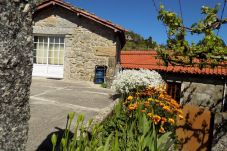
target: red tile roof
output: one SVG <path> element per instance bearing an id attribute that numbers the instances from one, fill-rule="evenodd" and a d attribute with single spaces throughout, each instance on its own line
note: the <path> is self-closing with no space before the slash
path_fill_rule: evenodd
<path id="1" fill-rule="evenodd" d="M 174 66 L 170 65 L 167 67 L 163 65 L 162 64 L 162 60 L 156 58 L 157 54 L 156 51 L 152 50 L 154 51 L 121 51 L 121 55 L 120 60 L 121 58 L 121 64 L 122 68 L 133 69 L 137 69 L 141 68 L 146 69 L 157 70 L 166 72 L 179 73 L 197 74 L 212 75 L 227 76 L 227 65 L 225 66 L 218 66 L 213 69 L 211 68 L 207 68 L 199 69 L 198 67 L 184 66 Z"/>
<path id="2" fill-rule="evenodd" d="M 47 7 L 55 5 L 58 6 L 62 7 L 68 10 L 73 12 L 78 16 L 82 16 L 89 19 L 101 24 L 107 27 L 112 29 L 116 32 L 120 33 L 120 36 L 123 43 L 122 47 L 124 46 L 125 42 L 125 36 L 124 32 L 128 31 L 122 27 L 111 22 L 100 18 L 100 17 L 97 16 L 82 9 L 78 8 L 77 8 L 73 6 L 68 3 L 67 3 L 62 0 L 44 0 L 44 1 L 36 6 L 35 13 L 36 13 L 41 10 Z"/>

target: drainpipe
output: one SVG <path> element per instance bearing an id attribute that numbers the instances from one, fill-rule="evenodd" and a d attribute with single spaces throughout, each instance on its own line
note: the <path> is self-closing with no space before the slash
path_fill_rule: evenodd
<path id="1" fill-rule="evenodd" d="M 222 111 L 224 111 L 225 110 L 225 106 L 227 102 L 226 101 L 226 95 L 227 81 L 225 77 L 224 89 L 223 98 L 222 107 Z"/>

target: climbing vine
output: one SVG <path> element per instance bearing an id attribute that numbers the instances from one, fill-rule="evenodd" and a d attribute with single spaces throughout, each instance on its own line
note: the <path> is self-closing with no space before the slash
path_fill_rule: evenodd
<path id="1" fill-rule="evenodd" d="M 227 59 L 227 47 L 225 47 L 224 41 L 217 35 L 215 34 L 215 30 L 218 30 L 222 25 L 227 23 L 227 18 L 223 19 L 222 18 L 218 18 L 217 14 L 221 5 L 217 4 L 214 8 L 211 8 L 204 6 L 201 8 L 201 12 L 204 16 L 204 19 L 197 22 L 193 24 L 189 27 L 184 26 L 182 18 L 175 13 L 165 10 L 164 6 L 160 5 L 159 15 L 158 16 L 158 20 L 162 21 L 167 27 L 167 32 L 168 36 L 167 45 L 170 50 L 166 50 L 159 48 L 157 50 L 159 56 L 164 62 L 164 64 L 168 66 L 169 64 L 174 65 L 190 65 L 197 66 L 201 68 L 208 67 L 206 66 L 214 67 L 218 65 L 222 65 Z M 203 35 L 203 37 L 198 44 L 193 43 L 189 43 L 185 38 L 187 33 L 194 34 Z"/>

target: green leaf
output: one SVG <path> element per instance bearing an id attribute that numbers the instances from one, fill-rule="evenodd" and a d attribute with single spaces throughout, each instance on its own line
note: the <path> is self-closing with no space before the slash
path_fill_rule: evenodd
<path id="1" fill-rule="evenodd" d="M 110 142 L 112 138 L 113 134 L 112 132 L 108 137 L 105 143 L 104 150 L 102 151 L 109 151 L 110 149 L 109 150 L 110 145 Z"/>

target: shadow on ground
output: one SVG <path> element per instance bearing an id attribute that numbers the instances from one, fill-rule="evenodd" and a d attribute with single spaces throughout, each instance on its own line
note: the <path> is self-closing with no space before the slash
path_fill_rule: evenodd
<path id="1" fill-rule="evenodd" d="M 60 144 L 61 140 L 64 135 L 64 129 L 63 129 L 56 127 L 54 128 L 58 131 L 55 131 L 49 134 L 44 141 L 40 144 L 36 150 L 37 151 L 52 151 L 52 145 L 51 138 L 53 134 L 56 134 L 57 136 L 57 144 L 55 148 L 55 151 L 60 151 Z M 71 132 L 69 132 L 69 138 L 72 139 L 73 137 L 73 133 Z"/>

